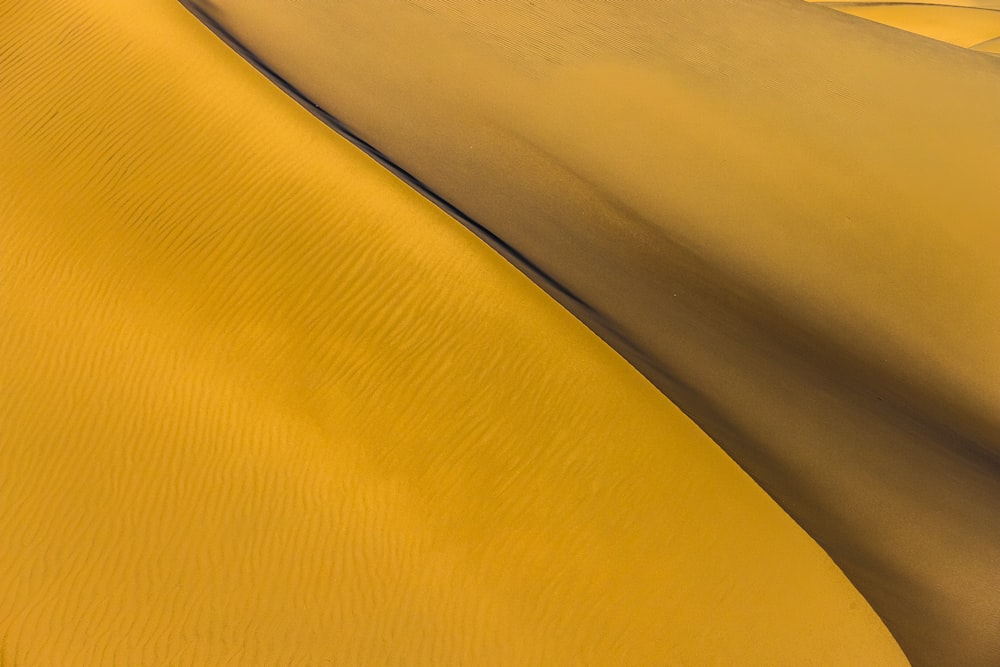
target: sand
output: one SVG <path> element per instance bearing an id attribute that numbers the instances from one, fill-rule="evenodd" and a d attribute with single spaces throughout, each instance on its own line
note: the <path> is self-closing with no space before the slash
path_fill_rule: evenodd
<path id="1" fill-rule="evenodd" d="M 917 1 L 882 1 L 875 2 L 821 2 L 817 3 L 849 14 L 956 45 L 989 52 L 989 49 L 982 49 L 978 46 L 1000 37 L 1000 2 L 990 0 L 949 2 Z"/>
<path id="2" fill-rule="evenodd" d="M 1000 36 L 977 44 L 972 47 L 975 50 L 995 54 L 1000 54 Z"/>
<path id="3" fill-rule="evenodd" d="M 906 664 L 885 627 L 823 551 L 693 423 L 598 338 L 480 240 L 296 105 L 174 2 L 155 0 L 0 2 L 0 378 L 0 660 L 5 665 L 140 664 L 786 664 Z"/>
<path id="4" fill-rule="evenodd" d="M 627 3 L 575 2 L 497 3 L 421 0 L 367 4 L 244 0 L 205 4 L 207 14 L 301 93 L 511 248 L 523 267 L 622 353 L 714 438 L 826 549 L 872 604 L 914 662 L 928 664 L 996 664 L 1000 643 L 1000 511 L 1000 290 L 997 176 L 1000 171 L 1000 73 L 995 58 L 798 1 Z"/>

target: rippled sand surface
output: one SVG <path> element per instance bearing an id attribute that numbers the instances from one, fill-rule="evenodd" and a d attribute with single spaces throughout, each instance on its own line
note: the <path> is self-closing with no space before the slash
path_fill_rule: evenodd
<path id="1" fill-rule="evenodd" d="M 156 0 L 0 2 L 0 477 L 0 661 L 3 665 L 186 664 L 499 664 L 905 664 L 898 648 L 875 614 L 819 547 L 694 424 L 599 339 L 481 241 L 287 98 L 175 3 Z"/>
<path id="2" fill-rule="evenodd" d="M 498 246 L 620 351 L 712 436 L 827 550 L 882 617 L 913 661 L 927 665 L 996 664 L 1000 657 L 1000 405 L 1000 291 L 997 177 L 1000 172 L 1000 67 L 991 57 L 798 1 L 679 0 L 665 3 L 404 1 L 378 3 L 252 0 L 197 3 L 208 18 L 329 119 L 354 133 L 494 237 Z"/>

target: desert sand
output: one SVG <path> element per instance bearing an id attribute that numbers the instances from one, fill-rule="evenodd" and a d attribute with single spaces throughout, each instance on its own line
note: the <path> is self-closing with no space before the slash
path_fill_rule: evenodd
<path id="1" fill-rule="evenodd" d="M 834 1 L 808 0 L 840 11 L 935 39 L 985 52 L 995 52 L 995 48 L 990 42 L 1000 38 L 1000 3 L 996 0 L 961 0 L 950 2 L 927 0 Z"/>
<path id="2" fill-rule="evenodd" d="M 7 665 L 179 664 L 498 665 L 527 664 L 906 664 L 879 618 L 816 543 L 687 417 L 601 340 L 479 239 L 297 105 L 175 3 L 167 0 L 41 0 L 0 3 L 0 532 L 0 663 Z"/>
<path id="3" fill-rule="evenodd" d="M 973 48 L 978 51 L 995 54 L 1000 54 L 1000 36 L 977 44 Z"/>
<path id="4" fill-rule="evenodd" d="M 997 664 L 1000 653 L 1000 383 L 1000 287 L 997 176 L 1000 172 L 1000 63 L 993 57 L 800 1 L 679 0 L 665 3 L 401 1 L 378 3 L 219 1 L 197 4 L 228 35 L 323 114 L 355 134 L 498 240 L 494 243 L 615 347 L 700 425 L 822 545 L 868 599 L 913 661 L 925 665 Z"/>

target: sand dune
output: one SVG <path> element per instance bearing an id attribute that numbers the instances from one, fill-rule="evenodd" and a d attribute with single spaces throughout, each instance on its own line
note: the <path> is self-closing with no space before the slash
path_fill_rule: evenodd
<path id="1" fill-rule="evenodd" d="M 0 3 L 0 375 L 0 663 L 6 665 L 134 664 L 466 664 L 900 664 L 905 661 L 881 622 L 820 548 L 685 416 L 586 328 L 474 236 L 289 100 L 173 1 L 45 0 Z"/>
<path id="2" fill-rule="evenodd" d="M 976 44 L 971 47 L 975 50 L 989 53 L 1000 54 L 1000 35 L 998 37 Z"/>
<path id="3" fill-rule="evenodd" d="M 960 46 L 975 48 L 984 42 L 1000 37 L 1000 3 L 993 0 L 948 2 L 916 1 L 879 1 L 825 2 L 821 0 L 816 3 L 850 14 Z"/>
<path id="4" fill-rule="evenodd" d="M 994 59 L 801 2 L 509 3 L 402 1 L 382 4 L 254 1 L 201 3 L 207 14 L 294 88 L 521 255 L 526 271 L 536 267 L 562 302 L 615 346 L 697 421 L 823 545 L 879 612 L 913 661 L 926 665 L 996 663 L 1000 644 L 1000 513 L 1000 335 L 996 174 L 1000 173 L 1000 72 Z"/>

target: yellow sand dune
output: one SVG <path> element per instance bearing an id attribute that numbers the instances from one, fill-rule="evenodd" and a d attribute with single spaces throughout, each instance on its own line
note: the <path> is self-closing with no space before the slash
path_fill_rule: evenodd
<path id="1" fill-rule="evenodd" d="M 1000 54 L 1000 36 L 977 44 L 972 47 L 975 50 L 989 53 Z"/>
<path id="2" fill-rule="evenodd" d="M 839 1 L 807 0 L 856 16 L 960 46 L 976 48 L 981 44 L 1000 37 L 1000 3 L 995 0 L 944 2 L 928 0 L 918 1 L 857 1 L 843 2 Z"/>
<path id="3" fill-rule="evenodd" d="M 480 241 L 285 97 L 172 1 L 42 0 L 0 3 L 0 474 L 0 661 L 4 665 L 153 664 L 660 664 L 879 665 L 905 662 L 882 624 L 824 553 L 695 426 L 608 347 Z"/>
<path id="4" fill-rule="evenodd" d="M 912 660 L 929 666 L 1000 663 L 1000 471 L 1000 226 L 1000 106 L 1000 69 L 996 59 L 795 0 L 674 0 L 670 2 L 391 0 L 380 3 L 256 0 L 195 3 L 235 39 L 306 97 L 515 250 L 573 312 L 611 342 L 752 474 L 829 553 L 873 605 Z"/>

